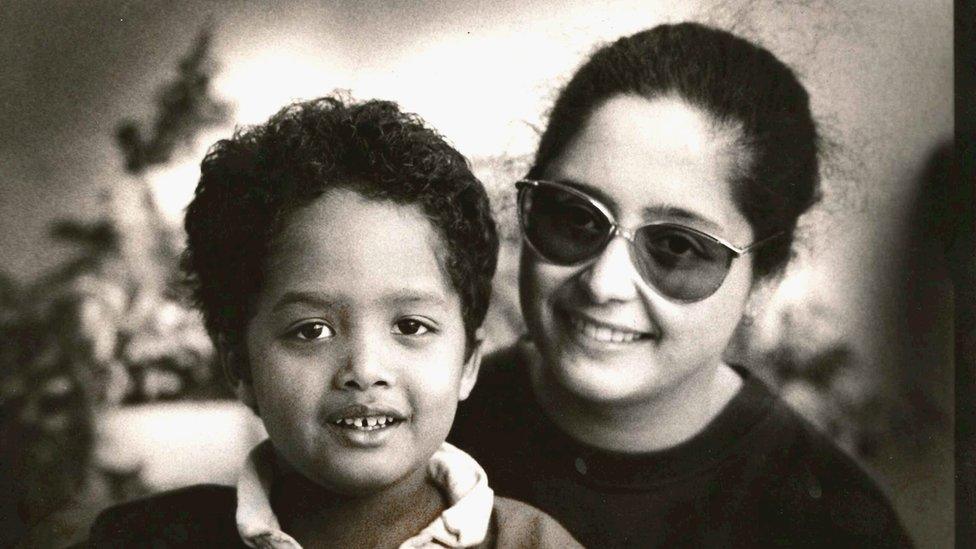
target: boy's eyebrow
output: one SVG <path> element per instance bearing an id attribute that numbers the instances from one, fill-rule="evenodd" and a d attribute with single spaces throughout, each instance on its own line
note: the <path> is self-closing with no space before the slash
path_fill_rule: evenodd
<path id="1" fill-rule="evenodd" d="M 345 300 L 324 294 L 308 291 L 288 291 L 283 294 L 273 307 L 273 311 L 278 311 L 288 306 L 296 304 L 304 304 L 322 308 L 328 308 L 342 305 Z M 378 301 L 385 304 L 394 305 L 423 302 L 438 306 L 442 306 L 446 304 L 445 296 L 437 292 L 417 289 L 409 289 L 401 290 L 397 289 L 381 296 Z"/>
<path id="2" fill-rule="evenodd" d="M 335 301 L 315 292 L 299 291 L 289 291 L 284 293 L 280 299 L 274 304 L 273 311 L 277 311 L 293 304 L 306 304 L 321 307 L 329 307 L 335 305 Z"/>
<path id="3" fill-rule="evenodd" d="M 401 304 L 423 302 L 435 305 L 444 305 L 446 302 L 444 296 L 437 292 L 421 290 L 415 290 L 411 289 L 402 291 L 393 291 L 381 298 L 382 302 L 390 304 Z"/>

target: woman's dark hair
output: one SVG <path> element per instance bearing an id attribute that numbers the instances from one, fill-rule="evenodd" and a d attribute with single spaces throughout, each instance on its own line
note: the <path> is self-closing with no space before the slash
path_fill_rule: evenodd
<path id="1" fill-rule="evenodd" d="M 747 153 L 748 160 L 730 182 L 738 207 L 752 227 L 757 239 L 784 233 L 754 252 L 754 274 L 760 278 L 782 269 L 788 261 L 798 217 L 819 199 L 818 135 L 806 91 L 791 69 L 766 50 L 727 32 L 694 23 L 658 26 L 620 39 L 596 51 L 565 86 L 555 103 L 528 178 L 543 178 L 551 162 L 558 157 L 586 123 L 590 113 L 615 96 L 630 94 L 648 98 L 676 96 L 709 113 L 718 123 L 740 129 L 738 146 Z"/>
<path id="2" fill-rule="evenodd" d="M 262 125 L 239 129 L 232 138 L 216 142 L 202 162 L 200 181 L 184 218 L 188 244 L 181 263 L 212 338 L 223 337 L 231 346 L 241 344 L 254 299 L 262 287 L 265 264 L 273 241 L 286 223 L 288 214 L 334 188 L 349 189 L 365 197 L 419 208 L 441 237 L 443 248 L 437 256 L 460 298 L 469 351 L 487 311 L 498 252 L 498 239 L 486 191 L 471 171 L 466 159 L 415 115 L 403 113 L 394 102 L 374 100 L 358 103 L 331 96 L 286 106 Z"/>

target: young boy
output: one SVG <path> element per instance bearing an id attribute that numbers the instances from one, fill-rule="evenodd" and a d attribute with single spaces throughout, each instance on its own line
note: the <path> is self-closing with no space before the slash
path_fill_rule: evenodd
<path id="1" fill-rule="evenodd" d="M 183 266 L 194 285 L 195 297 L 237 396 L 261 417 L 270 437 L 251 452 L 237 487 L 196 486 L 113 508 L 101 515 L 92 528 L 90 543 L 274 547 L 363 547 L 576 546 L 570 535 L 544 513 L 519 502 L 494 497 L 482 469 L 471 457 L 445 442 L 459 401 L 468 396 L 478 374 L 482 323 L 487 309 L 498 244 L 486 194 L 461 155 L 414 116 L 401 113 L 393 102 L 352 103 L 329 97 L 286 107 L 262 126 L 250 128 L 216 144 L 202 164 L 202 176 L 184 222 L 189 238 Z"/>

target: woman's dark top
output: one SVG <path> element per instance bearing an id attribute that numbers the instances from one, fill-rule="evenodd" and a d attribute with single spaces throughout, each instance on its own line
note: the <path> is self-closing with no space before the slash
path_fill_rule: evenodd
<path id="1" fill-rule="evenodd" d="M 764 383 L 741 367 L 734 367 L 744 380 L 741 391 L 701 433 L 674 448 L 643 454 L 619 454 L 588 447 L 566 436 L 546 417 L 533 398 L 526 366 L 513 347 L 487 357 L 473 394 L 463 403 L 448 440 L 467 451 L 484 467 L 497 494 L 528 502 L 553 516 L 587 547 L 905 547 L 911 544 L 889 502 L 865 472 L 831 442 L 771 392 Z"/>

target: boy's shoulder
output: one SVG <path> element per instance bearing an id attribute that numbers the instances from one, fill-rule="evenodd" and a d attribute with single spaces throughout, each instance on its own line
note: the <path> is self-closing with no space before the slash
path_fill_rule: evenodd
<path id="1" fill-rule="evenodd" d="M 506 548 L 567 548 L 582 547 L 563 526 L 544 512 L 530 505 L 508 498 L 496 496 L 494 500 L 493 512 L 489 534 L 483 545 L 487 547 Z"/>
<path id="2" fill-rule="evenodd" d="M 236 528 L 236 491 L 231 487 L 215 485 L 195 485 L 116 505 L 102 512 L 95 520 L 91 528 L 88 545 L 94 547 L 158 544 L 184 546 L 188 545 L 243 546 Z"/>

